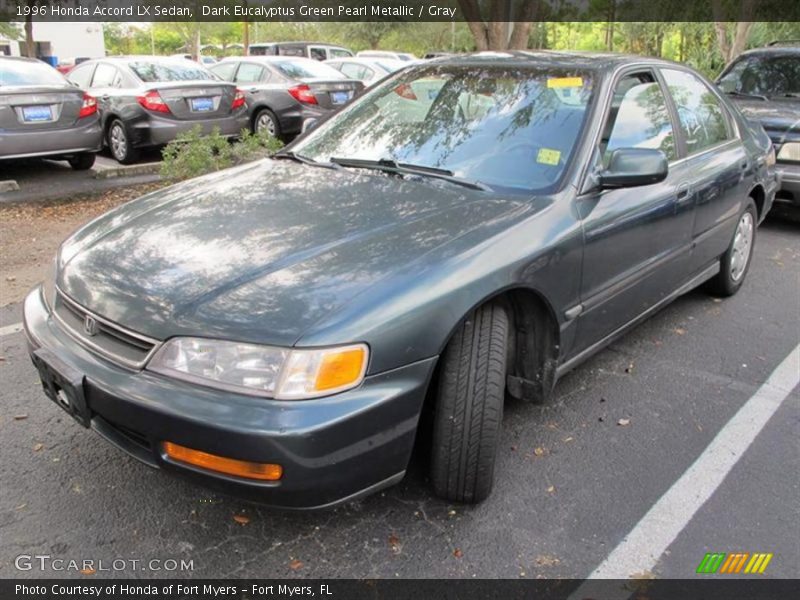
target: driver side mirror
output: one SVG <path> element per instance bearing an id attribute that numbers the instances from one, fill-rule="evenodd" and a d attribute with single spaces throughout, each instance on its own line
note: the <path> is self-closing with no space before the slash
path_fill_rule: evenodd
<path id="1" fill-rule="evenodd" d="M 608 167 L 599 173 L 598 178 L 601 189 L 608 189 L 644 186 L 658 183 L 665 180 L 668 174 L 668 161 L 665 154 L 661 150 L 641 148 L 620 148 L 612 152 Z"/>

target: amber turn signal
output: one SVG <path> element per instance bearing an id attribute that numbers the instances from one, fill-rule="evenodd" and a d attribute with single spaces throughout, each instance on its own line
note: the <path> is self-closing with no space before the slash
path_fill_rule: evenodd
<path id="1" fill-rule="evenodd" d="M 161 444 L 165 454 L 172 460 L 211 471 L 239 477 L 264 481 L 278 481 L 282 476 L 283 470 L 279 464 L 258 463 L 223 457 L 185 447 L 171 442 L 166 441 Z"/>

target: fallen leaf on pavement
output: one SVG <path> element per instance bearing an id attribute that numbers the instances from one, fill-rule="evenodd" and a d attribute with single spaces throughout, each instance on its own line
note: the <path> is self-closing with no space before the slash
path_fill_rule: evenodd
<path id="1" fill-rule="evenodd" d="M 399 538 L 393 533 L 388 537 L 388 542 L 393 553 L 399 553 L 402 547 Z"/>
<path id="2" fill-rule="evenodd" d="M 630 425 L 631 420 L 628 418 L 622 418 L 618 420 L 617 424 L 620 426 L 626 426 Z"/>
<path id="3" fill-rule="evenodd" d="M 26 414 L 19 414 L 21 415 L 16 415 L 14 416 L 14 420 L 23 420 L 28 418 L 28 415 Z"/>
<path id="4" fill-rule="evenodd" d="M 289 568 L 295 571 L 298 570 L 304 566 L 303 562 L 297 559 L 293 559 L 289 564 Z"/>
<path id="5" fill-rule="evenodd" d="M 96 573 L 96 570 L 90 567 L 86 568 L 82 569 L 81 568 L 80 573 L 84 575 L 92 575 Z"/>
<path id="6" fill-rule="evenodd" d="M 682 328 L 676 328 L 672 331 L 678 335 L 684 335 L 688 332 L 684 329 Z"/>
<path id="7" fill-rule="evenodd" d="M 539 457 L 544 456 L 546 451 L 544 448 L 540 447 L 536 447 L 533 452 L 535 456 Z"/>
<path id="8" fill-rule="evenodd" d="M 242 525 L 246 525 L 250 522 L 250 518 L 247 516 L 239 514 L 234 514 L 233 517 L 234 521 Z"/>
<path id="9" fill-rule="evenodd" d="M 568 436 L 562 440 L 564 442 L 562 443 L 567 443 L 572 442 L 574 438 L 572 436 Z"/>
<path id="10" fill-rule="evenodd" d="M 555 487 L 552 485 L 548 487 L 546 491 L 548 492 L 546 493 L 554 493 L 555 491 Z"/>
<path id="11" fill-rule="evenodd" d="M 461 558 L 463 555 L 462 551 L 458 548 L 456 548 L 453 552 L 453 556 L 456 558 Z"/>
<path id="12" fill-rule="evenodd" d="M 34 451 L 41 451 L 44 447 L 45 446 L 41 443 L 37 443 L 33 448 Z"/>

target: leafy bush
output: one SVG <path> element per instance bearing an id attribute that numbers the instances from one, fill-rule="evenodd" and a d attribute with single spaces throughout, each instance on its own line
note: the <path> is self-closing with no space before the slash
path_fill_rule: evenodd
<path id="1" fill-rule="evenodd" d="M 187 179 L 266 157 L 281 148 L 282 143 L 274 137 L 265 132 L 254 134 L 244 129 L 240 138 L 233 142 L 220 134 L 219 129 L 215 128 L 210 134 L 203 134 L 199 125 L 179 135 L 165 147 L 162 153 L 163 160 L 160 170 L 161 176 L 165 179 L 175 181 Z"/>

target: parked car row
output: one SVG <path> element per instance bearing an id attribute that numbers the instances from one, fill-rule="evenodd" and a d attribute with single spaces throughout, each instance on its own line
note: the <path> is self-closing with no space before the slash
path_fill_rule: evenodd
<path id="1" fill-rule="evenodd" d="M 268 56 L 224 59 L 209 68 L 181 57 L 133 56 L 96 59 L 82 62 L 69 71 L 66 76 L 39 60 L 0 57 L 0 160 L 35 156 L 67 160 L 74 169 L 88 169 L 94 164 L 94 154 L 105 147 L 119 163 L 127 164 L 136 161 L 142 149 L 165 145 L 182 133 L 199 126 L 205 134 L 217 129 L 223 136 L 236 137 L 244 130 L 264 131 L 287 140 L 301 132 L 304 127 L 348 103 L 362 91 L 365 85 L 318 61 L 294 56 Z"/>

